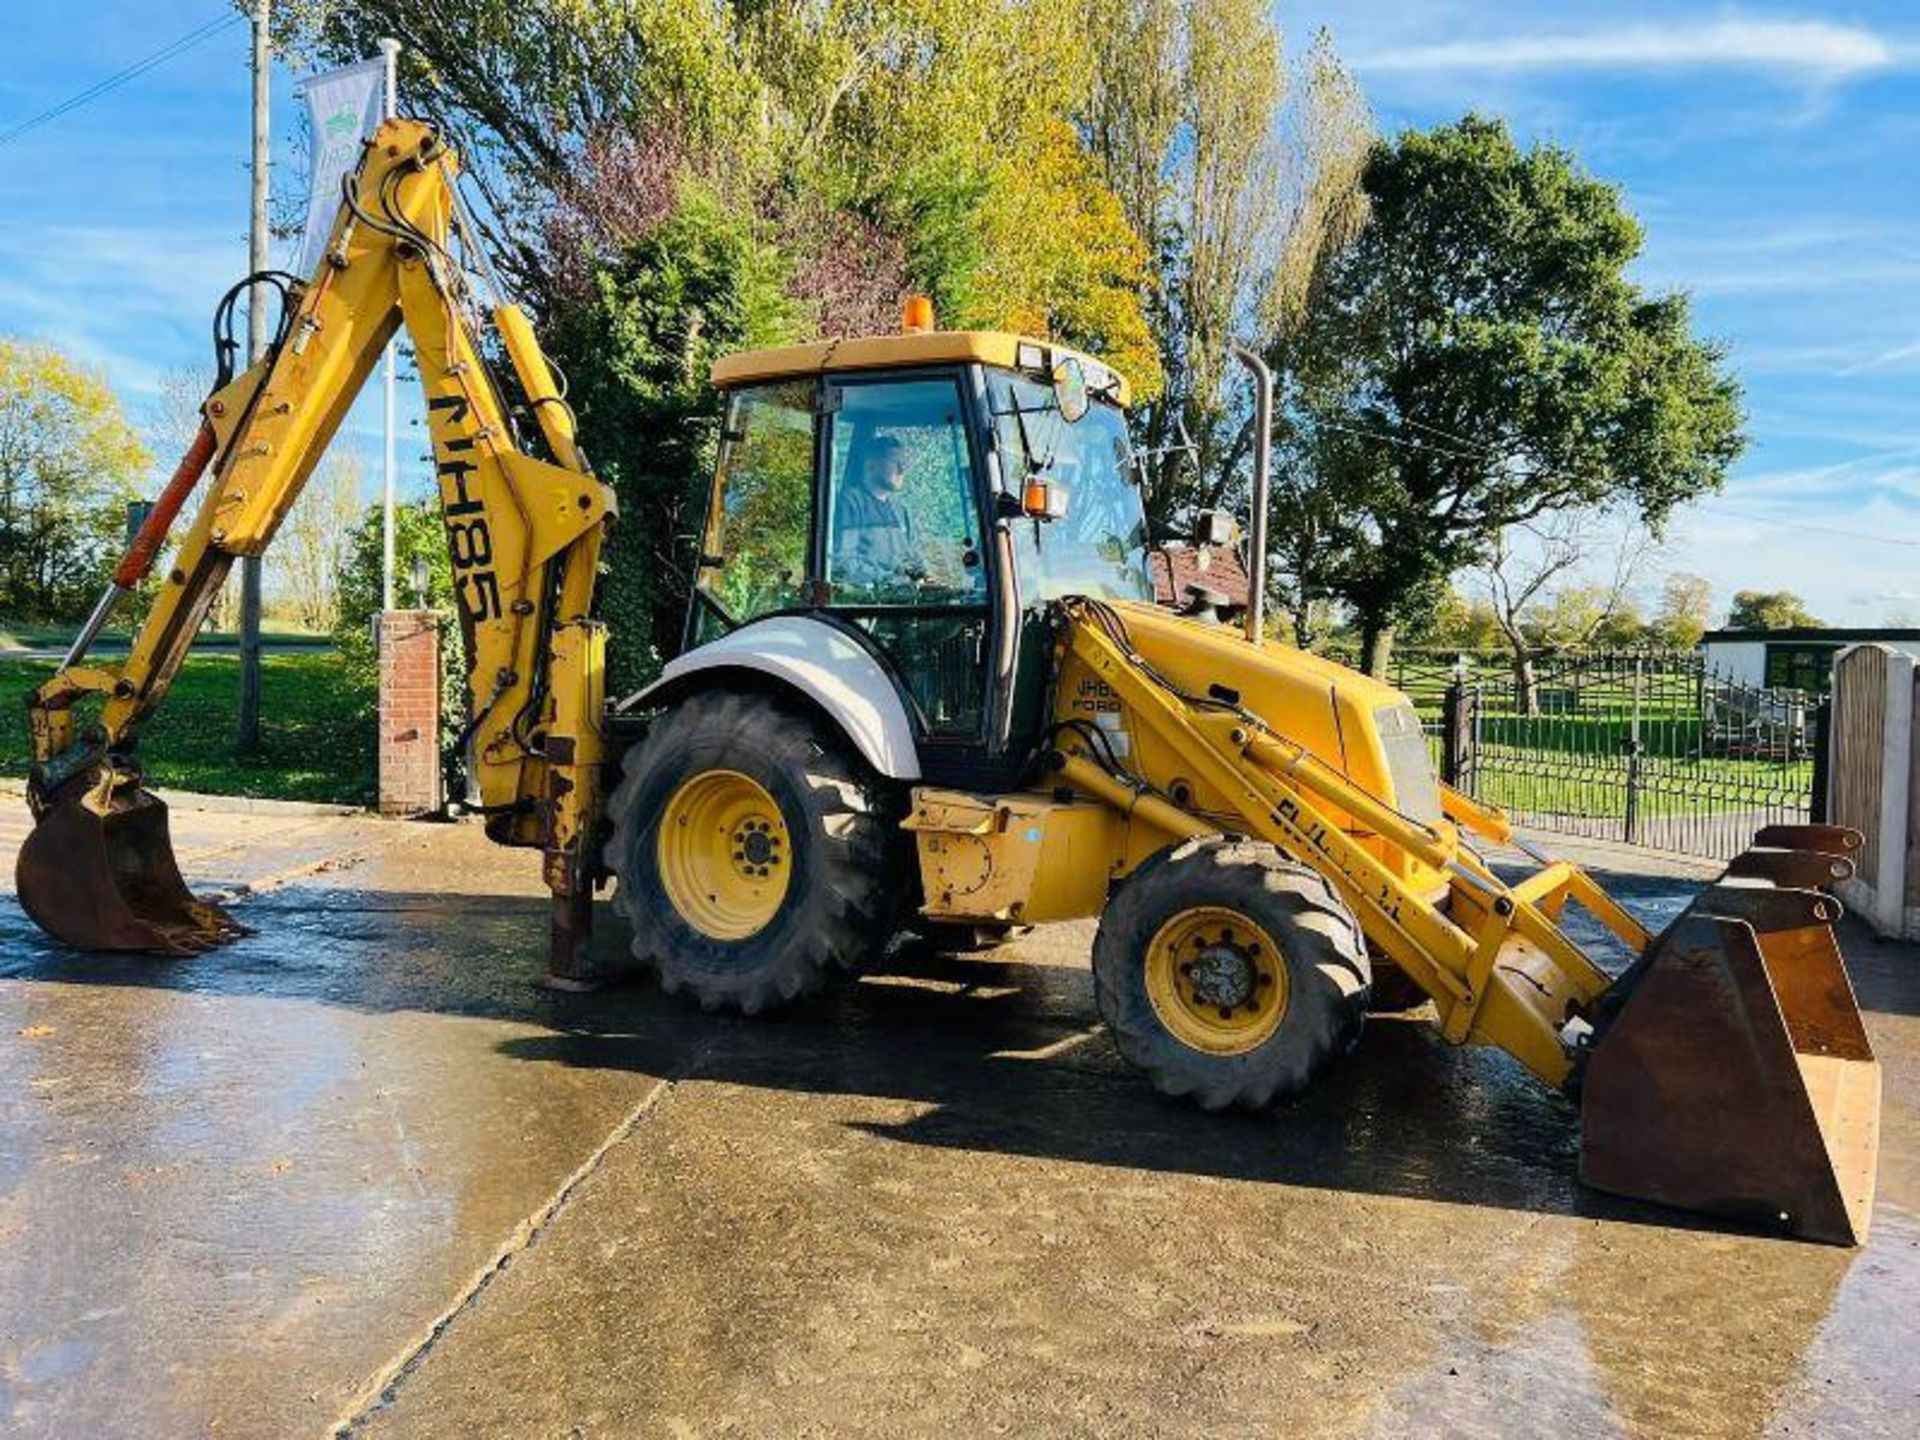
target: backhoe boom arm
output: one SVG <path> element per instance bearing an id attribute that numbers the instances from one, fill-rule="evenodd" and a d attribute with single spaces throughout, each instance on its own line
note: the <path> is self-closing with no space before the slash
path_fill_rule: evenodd
<path id="1" fill-rule="evenodd" d="M 149 810 L 134 752 L 140 726 L 162 701 L 235 558 L 259 555 L 269 546 L 387 344 L 403 325 L 415 345 L 466 652 L 471 770 L 493 839 L 543 849 L 556 904 L 556 973 L 568 974 L 590 901 L 601 784 L 604 633 L 589 611 L 612 493 L 592 476 L 576 441 L 573 419 L 523 312 L 502 301 L 488 316 L 554 461 L 523 452 L 470 313 L 473 298 L 455 249 L 466 239 L 454 157 L 427 125 L 395 119 L 381 126 L 347 184 L 325 258 L 312 277 L 290 284 L 280 332 L 265 358 L 206 399 L 203 428 L 64 665 L 28 702 L 35 763 L 29 794 L 37 815 L 63 803 L 82 806 L 111 828 L 114 817 Z M 174 516 L 206 468 L 213 478 L 122 664 L 86 666 L 85 651 L 116 602 L 145 576 Z M 145 945 L 109 935 L 108 948 L 199 948 L 194 913 L 172 897 Z M 99 949 L 86 920 L 55 917 L 54 934 Z M 82 728 L 75 707 L 97 699 L 98 716 Z"/>

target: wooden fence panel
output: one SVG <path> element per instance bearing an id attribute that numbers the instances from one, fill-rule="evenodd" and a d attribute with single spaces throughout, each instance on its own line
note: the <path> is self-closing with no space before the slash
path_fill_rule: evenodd
<path id="1" fill-rule="evenodd" d="M 1867 839 L 1859 860 L 1859 873 L 1864 876 L 1877 875 L 1887 674 L 1892 651 L 1882 646 L 1864 645 L 1848 649 L 1835 664 L 1833 691 L 1833 722 L 1830 743 L 1831 822 L 1858 829 Z"/>
<path id="2" fill-rule="evenodd" d="M 1920 734 L 1916 734 L 1915 716 L 1920 714 L 1920 677 L 1913 659 L 1882 645 L 1864 645 L 1844 650 L 1835 665 L 1830 760 L 1830 819 L 1861 831 L 1865 838 L 1855 877 L 1839 887 L 1842 899 L 1884 934 L 1920 937 Z"/>
<path id="3" fill-rule="evenodd" d="M 1905 890 L 1906 919 L 1904 932 L 1911 938 L 1920 938 L 1920 724 L 1910 726 L 1906 885 Z M 1912 715 L 1920 718 L 1920 670 L 1916 670 Z"/>

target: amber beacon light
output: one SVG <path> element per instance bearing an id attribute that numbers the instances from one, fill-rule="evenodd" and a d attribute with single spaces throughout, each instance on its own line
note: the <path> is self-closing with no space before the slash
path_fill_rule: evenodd
<path id="1" fill-rule="evenodd" d="M 903 332 L 912 334 L 929 333 L 935 329 L 935 316 L 932 301 L 928 296 L 915 294 L 908 297 L 903 304 L 901 325 Z"/>

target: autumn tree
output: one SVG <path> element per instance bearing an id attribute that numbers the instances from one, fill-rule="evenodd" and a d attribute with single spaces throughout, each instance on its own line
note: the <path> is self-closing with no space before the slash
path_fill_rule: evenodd
<path id="1" fill-rule="evenodd" d="M 1483 559 L 1501 530 L 1553 512 L 1609 504 L 1625 506 L 1656 530 L 1675 505 L 1718 486 L 1744 444 L 1738 391 L 1717 345 L 1694 338 L 1684 295 L 1646 293 L 1625 277 L 1643 237 L 1614 189 L 1584 173 L 1568 152 L 1547 144 L 1523 151 L 1499 121 L 1472 117 L 1374 145 L 1361 178 L 1369 215 L 1354 241 L 1334 256 L 1298 330 L 1275 347 L 1283 382 L 1279 436 L 1297 483 L 1277 488 L 1274 528 L 1280 535 L 1329 511 L 1344 517 L 1331 545 L 1316 557 L 1315 582 L 1350 606 L 1362 630 L 1364 667 L 1383 674 L 1395 627 L 1430 603 L 1448 576 Z"/>
<path id="2" fill-rule="evenodd" d="M 1711 583 L 1699 575 L 1676 571 L 1667 575 L 1662 583 L 1660 597 L 1649 625 L 1650 631 L 1660 644 L 1679 650 L 1691 650 L 1698 646 L 1712 620 L 1713 594 Z"/>
<path id="3" fill-rule="evenodd" d="M 150 459 L 102 377 L 48 345 L 0 335 L 0 615 L 12 620 L 65 622 L 80 618 L 102 589 L 126 539 L 127 502 L 136 497 Z"/>
<path id="4" fill-rule="evenodd" d="M 1228 353 L 1234 340 L 1263 343 L 1268 334 L 1296 323 L 1317 282 L 1322 254 L 1350 234 L 1360 212 L 1356 179 L 1372 131 L 1363 101 L 1324 33 L 1290 66 L 1268 5 L 1261 0 L 1126 0 L 1089 10 L 1093 81 L 1081 124 L 1101 180 L 1144 245 L 1149 267 L 1148 307 L 1165 387 L 1145 395 L 1134 413 L 1149 514 L 1157 535 L 1175 534 L 1195 510 L 1237 500 L 1251 446 L 1250 412 Z"/>
<path id="5" fill-rule="evenodd" d="M 542 299 L 556 267 L 572 261 L 522 217 L 577 200 L 577 171 L 597 148 L 669 152 L 664 181 L 691 167 L 708 187 L 764 223 L 764 240 L 784 249 L 797 222 L 801 251 L 834 232 L 833 212 L 859 216 L 905 246 L 904 281 L 929 290 L 954 325 L 984 326 L 1026 316 L 1065 339 L 1098 346 L 1150 393 L 1158 370 L 1134 296 L 1142 277 L 1123 217 L 1089 174 L 1077 136 L 1061 122 L 1075 114 L 1089 82 L 1085 0 L 829 0 L 817 5 L 688 5 L 679 0 L 635 0 L 619 6 L 456 0 L 426 8 L 395 0 L 336 5 L 310 2 L 283 7 L 282 39 L 296 49 L 337 58 L 367 54 L 383 34 L 399 38 L 408 105 L 444 126 L 461 146 L 494 214 L 490 237 L 509 274 Z"/>
<path id="6" fill-rule="evenodd" d="M 1492 606 L 1484 595 L 1463 593 L 1459 588 L 1450 585 L 1441 598 L 1422 636 L 1422 644 L 1468 652 L 1491 651 L 1504 643 L 1499 621 Z"/>
<path id="7" fill-rule="evenodd" d="M 213 386 L 211 367 L 191 364 L 174 364 L 160 371 L 155 393 L 146 404 L 142 428 L 151 446 L 169 463 L 184 455 L 193 443 L 202 423 L 201 407 Z M 222 586 L 207 616 L 207 628 L 230 633 L 239 629 L 240 567 L 235 566 Z M 267 565 L 273 565 L 273 552 L 269 551 Z"/>
<path id="8" fill-rule="evenodd" d="M 1103 353 L 1148 397 L 1159 387 L 1159 356 L 1141 306 L 1148 257 L 1071 125 L 1091 84 L 1085 0 L 825 0 L 813 5 L 691 5 L 675 0 L 585 6 L 542 0 L 449 0 L 431 7 L 381 0 L 346 6 L 296 2 L 283 8 L 282 39 L 331 60 L 367 54 L 382 34 L 399 38 L 408 108 L 440 123 L 460 146 L 481 197 L 480 221 L 509 281 L 534 306 L 620 511 L 599 606 L 614 625 L 613 684 L 633 685 L 677 645 L 700 486 L 711 461 L 719 409 L 704 374 L 722 350 L 893 328 L 904 291 L 929 292 L 945 326 L 1026 329 Z"/>
<path id="9" fill-rule="evenodd" d="M 309 480 L 281 527 L 270 557 L 269 581 L 282 593 L 299 627 L 317 634 L 331 630 L 337 617 L 340 576 L 350 556 L 354 533 L 365 511 L 361 501 L 362 468 L 358 454 L 347 448 L 332 453 Z"/>

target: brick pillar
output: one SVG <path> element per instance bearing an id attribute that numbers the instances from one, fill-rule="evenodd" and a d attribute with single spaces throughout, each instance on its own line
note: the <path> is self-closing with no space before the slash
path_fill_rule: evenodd
<path id="1" fill-rule="evenodd" d="M 379 732 L 378 773 L 380 814 L 407 818 L 441 811 L 444 805 L 439 736 L 441 683 L 438 616 L 430 611 L 384 611 L 379 618 Z"/>

